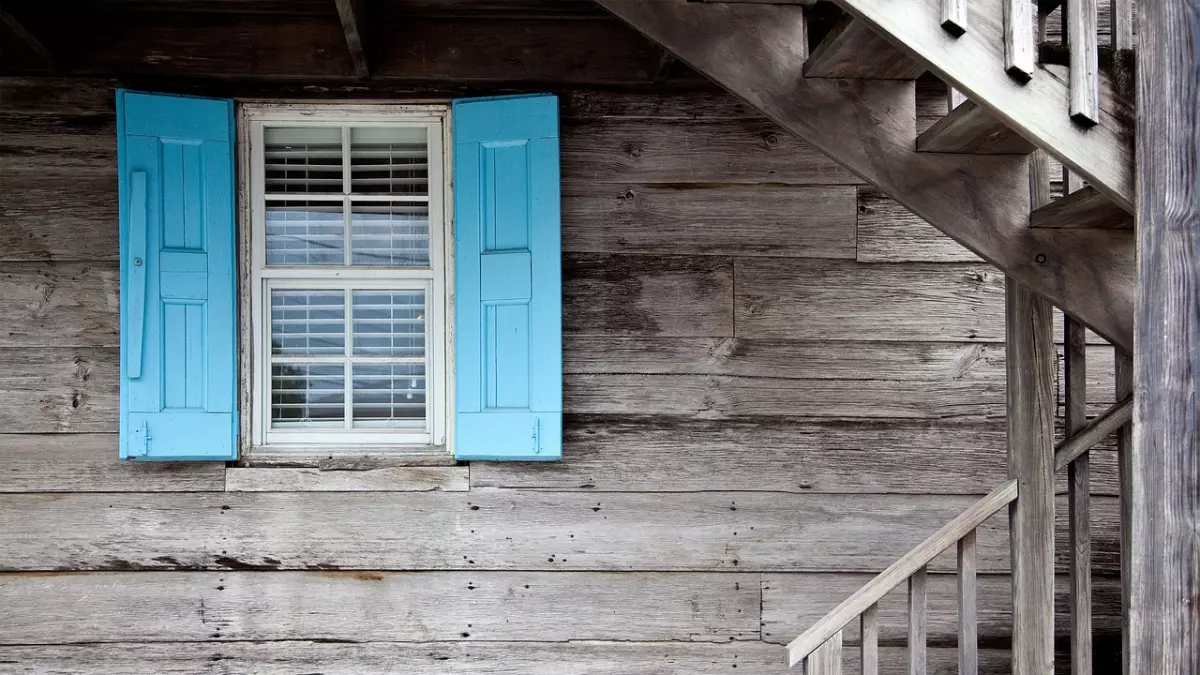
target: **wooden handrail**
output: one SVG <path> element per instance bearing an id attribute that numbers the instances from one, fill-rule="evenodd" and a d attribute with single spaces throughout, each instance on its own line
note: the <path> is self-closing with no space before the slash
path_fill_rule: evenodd
<path id="1" fill-rule="evenodd" d="M 874 605 L 888 593 L 968 533 L 973 531 L 994 514 L 1017 498 L 1017 480 L 1010 479 L 967 509 L 866 584 L 797 638 L 787 645 L 789 666 L 794 666 L 839 632 L 852 620 Z"/>
<path id="2" fill-rule="evenodd" d="M 1131 420 L 1133 404 L 1132 397 L 1128 398 L 1112 406 L 1101 415 L 1094 419 L 1076 434 L 1065 440 L 1056 447 L 1055 454 L 1055 470 L 1061 470 L 1082 454 L 1090 449 L 1101 440 L 1127 423 Z"/>

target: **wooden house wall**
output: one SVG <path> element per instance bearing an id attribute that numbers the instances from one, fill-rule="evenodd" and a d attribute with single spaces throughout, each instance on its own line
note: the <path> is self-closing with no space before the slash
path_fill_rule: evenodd
<path id="1" fill-rule="evenodd" d="M 563 462 L 548 464 L 485 463 L 356 471 L 198 464 L 124 464 L 117 462 L 118 304 L 115 127 L 112 93 L 105 83 L 9 78 L 0 89 L 0 673 L 510 673 L 543 674 L 785 673 L 783 645 L 877 572 L 1005 478 L 1003 276 L 827 159 L 726 95 L 704 87 L 689 93 L 562 91 L 563 229 L 566 436 Z M 1097 643 L 1101 665 L 1114 663 L 1120 629 L 1115 461 L 1107 450 L 1093 460 Z M 999 515 L 979 531 L 982 668 L 987 674 L 1005 671 L 1009 630 L 1007 527 Z M 933 672 L 955 671 L 953 559 L 944 556 L 933 565 L 929 604 Z M 884 671 L 905 669 L 903 597 L 897 590 L 881 608 Z M 1093 397 L 1099 406 L 1112 401 L 1111 351 L 1092 349 Z M 1060 500 L 1059 567 L 1065 573 L 1065 498 Z M 1065 647 L 1066 577 L 1060 575 L 1060 644 Z M 937 92 L 923 88 L 926 116 L 937 115 Z"/>

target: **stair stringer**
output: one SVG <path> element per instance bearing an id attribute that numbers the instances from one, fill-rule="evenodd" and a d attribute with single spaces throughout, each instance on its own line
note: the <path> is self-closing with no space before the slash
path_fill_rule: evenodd
<path id="1" fill-rule="evenodd" d="M 683 61 L 751 105 L 785 129 L 808 142 L 969 249 L 1125 350 L 1132 347 L 1133 304 L 1136 275 L 1132 235 L 1129 231 L 1035 230 L 1028 227 L 1030 208 L 1027 158 L 1020 156 L 978 156 L 915 152 L 915 99 L 912 81 L 804 79 L 804 15 L 800 6 L 690 3 L 685 0 L 596 0 L 601 5 Z"/>

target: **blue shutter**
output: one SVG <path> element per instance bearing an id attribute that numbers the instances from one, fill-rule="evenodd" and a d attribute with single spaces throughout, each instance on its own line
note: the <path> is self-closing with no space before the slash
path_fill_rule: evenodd
<path id="1" fill-rule="evenodd" d="M 562 455 L 562 356 L 559 159 L 557 101 L 553 95 L 458 100 L 454 103 L 455 285 L 455 367 L 456 401 L 455 452 L 457 459 L 554 460 Z"/>
<path id="2" fill-rule="evenodd" d="M 120 455 L 123 459 L 154 460 L 236 460 L 236 383 L 235 220 L 233 164 L 233 110 L 231 101 L 148 94 L 117 90 L 120 215 L 120 296 L 121 322 Z"/>

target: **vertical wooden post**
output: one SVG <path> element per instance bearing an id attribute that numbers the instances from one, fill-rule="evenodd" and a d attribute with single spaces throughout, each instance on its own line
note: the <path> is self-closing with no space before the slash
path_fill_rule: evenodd
<path id="1" fill-rule="evenodd" d="M 958 613 L 959 675 L 978 675 L 978 628 L 977 605 L 977 532 L 973 530 L 959 540 L 957 547 L 958 590 L 957 597 Z"/>
<path id="2" fill-rule="evenodd" d="M 1143 0 L 1138 6 L 1136 169 L 1138 286 L 1134 320 L 1134 399 L 1131 480 L 1129 672 L 1162 675 L 1200 674 L 1200 411 L 1196 389 L 1200 376 L 1200 112 L 1200 0 Z"/>
<path id="3" fill-rule="evenodd" d="M 1052 309 L 1049 303 L 1008 277 L 1006 285 L 1007 448 L 1009 476 L 1018 480 L 1018 498 L 1009 506 L 1013 600 L 1013 675 L 1041 675 L 1052 672 L 1054 625 L 1054 438 L 1056 353 L 1053 340 Z M 1049 202 L 1048 161 L 1043 150 L 1030 156 L 1031 207 L 1036 208 Z"/>
<path id="4" fill-rule="evenodd" d="M 1123 674 L 1129 675 L 1130 601 L 1131 559 L 1132 500 L 1133 496 L 1132 481 L 1132 422 L 1124 425 L 1116 432 L 1119 478 L 1120 522 L 1120 560 L 1122 634 Z M 1114 379 L 1116 400 L 1122 400 L 1133 393 L 1133 364 L 1131 355 L 1115 348 Z"/>
<path id="5" fill-rule="evenodd" d="M 1070 565 L 1071 670 L 1074 675 L 1092 675 L 1091 553 L 1090 524 L 1090 456 L 1085 452 L 1068 465 L 1068 486 Z M 1087 424 L 1086 367 L 1086 328 L 1067 316 L 1064 321 L 1066 436 L 1070 437 L 1082 430 Z"/>

